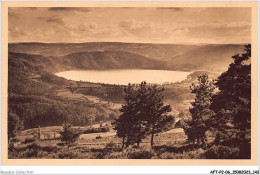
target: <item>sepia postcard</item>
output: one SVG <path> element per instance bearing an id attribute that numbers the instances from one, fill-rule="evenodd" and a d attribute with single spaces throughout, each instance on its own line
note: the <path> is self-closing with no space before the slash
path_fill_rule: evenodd
<path id="1" fill-rule="evenodd" d="M 2 165 L 8 165 L 257 165 L 258 159 L 258 62 L 258 11 L 257 2 L 101 2 L 24 2 L 2 2 L 2 41 L 1 64 L 2 72 L 1 117 Z"/>

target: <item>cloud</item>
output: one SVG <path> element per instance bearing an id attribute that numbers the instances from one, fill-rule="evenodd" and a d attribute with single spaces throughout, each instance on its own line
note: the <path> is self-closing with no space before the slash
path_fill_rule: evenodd
<path id="1" fill-rule="evenodd" d="M 19 17 L 19 15 L 9 10 L 8 13 L 8 17 L 15 17 L 15 18 Z"/>
<path id="2" fill-rule="evenodd" d="M 119 21 L 119 26 L 120 28 L 129 29 L 133 26 L 133 21 L 121 21 L 120 23 Z"/>
<path id="3" fill-rule="evenodd" d="M 35 7 L 23 7 L 30 10 L 37 10 L 39 8 Z"/>
<path id="4" fill-rule="evenodd" d="M 124 21 L 119 22 L 119 25 L 118 23 L 119 28 L 126 29 L 126 30 L 137 29 L 142 29 L 142 28 L 144 29 L 151 28 L 151 23 L 147 22 L 140 22 L 133 20 L 128 20 Z"/>
<path id="5" fill-rule="evenodd" d="M 70 7 L 52 7 L 47 10 L 52 11 L 70 11 L 75 9 L 71 7 Z"/>
<path id="6" fill-rule="evenodd" d="M 155 9 L 160 10 L 166 10 L 170 11 L 175 12 L 183 11 L 183 8 L 175 7 L 159 7 Z"/>
<path id="7" fill-rule="evenodd" d="M 9 33 L 12 37 L 16 37 L 25 36 L 26 35 L 25 31 L 22 31 L 19 27 L 15 26 L 17 27 L 9 27 L 8 31 Z"/>
<path id="8" fill-rule="evenodd" d="M 93 25 L 89 25 L 90 30 L 91 29 L 95 29 L 96 27 L 96 25 L 92 24 Z"/>
<path id="9" fill-rule="evenodd" d="M 62 29 L 67 30 L 72 33 L 74 34 L 72 35 L 76 35 L 77 32 L 79 36 L 81 35 L 92 34 L 96 32 L 100 31 L 96 24 L 95 23 L 89 24 L 79 23 L 81 24 L 73 23 L 66 23 L 65 25 L 64 23 L 64 28 Z M 103 30 L 105 29 L 103 28 L 102 28 Z"/>
<path id="10" fill-rule="evenodd" d="M 188 29 L 188 33 L 187 31 L 188 36 L 195 37 L 204 37 L 209 38 L 224 37 L 247 36 L 247 35 L 250 36 L 251 30 L 251 26 L 249 25 L 227 24 L 225 25 L 215 25 L 217 26 L 211 25 L 207 25 L 189 26 Z"/>
<path id="11" fill-rule="evenodd" d="M 39 17 L 38 19 L 42 20 L 43 21 L 51 23 L 64 24 L 63 20 L 61 19 L 63 18 L 51 17 Z"/>
<path id="12" fill-rule="evenodd" d="M 85 12 L 89 12 L 90 10 L 90 8 L 86 7 L 52 7 L 47 10 L 52 11 L 57 11 L 61 12 L 64 11 L 62 12 L 74 11 Z"/>
<path id="13" fill-rule="evenodd" d="M 240 8 L 216 8 L 198 8 L 176 7 L 143 7 L 128 7 L 124 8 L 118 7 L 106 7 L 102 8 L 86 7 L 8 7 L 8 22 L 10 41 L 31 41 L 58 42 L 73 42 L 86 40 L 87 41 L 110 41 L 143 42 L 159 42 L 163 43 L 184 42 L 194 42 L 202 40 L 212 43 L 218 43 L 223 40 L 230 42 L 238 43 L 247 41 L 250 37 L 251 21 L 250 9 Z M 242 38 L 240 42 L 238 38 Z"/>
<path id="14" fill-rule="evenodd" d="M 80 32 L 85 32 L 86 31 L 90 32 L 94 30 L 94 28 L 95 30 L 97 26 L 94 24 L 88 25 L 80 24 L 77 28 L 73 29 Z"/>
<path id="15" fill-rule="evenodd" d="M 119 25 L 119 28 L 123 30 L 123 32 L 127 31 L 127 32 L 136 36 L 143 37 L 148 37 L 150 32 L 152 32 L 152 29 L 151 24 L 146 22 L 146 23 L 134 21 L 135 20 L 130 20 L 128 21 L 123 21 L 119 22 L 118 27 Z"/>

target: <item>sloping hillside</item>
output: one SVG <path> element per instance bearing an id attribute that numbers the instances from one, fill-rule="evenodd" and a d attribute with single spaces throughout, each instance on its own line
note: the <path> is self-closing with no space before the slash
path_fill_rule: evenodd
<path id="1" fill-rule="evenodd" d="M 25 43 L 9 44 L 9 51 L 20 53 L 37 54 L 49 57 L 64 57 L 67 55 L 77 59 L 80 63 L 70 59 L 67 63 L 73 63 L 74 66 L 79 67 L 81 62 L 85 64 L 82 68 L 86 67 L 88 70 L 90 65 L 96 68 L 101 67 L 91 63 L 87 63 L 86 60 L 95 60 L 101 57 L 103 58 L 101 62 L 96 62 L 107 66 L 107 70 L 111 66 L 112 68 L 116 68 L 120 62 L 114 60 L 119 59 L 125 59 L 130 58 L 138 64 L 141 63 L 136 58 L 144 59 L 144 57 L 154 60 L 158 60 L 164 62 L 162 67 L 173 70 L 208 70 L 221 71 L 227 68 L 231 61 L 231 56 L 237 53 L 241 53 L 245 47 L 241 44 L 224 44 L 215 45 L 211 44 L 197 45 L 169 44 L 153 44 L 131 43 L 101 42 L 95 42 L 91 43 Z M 157 63 L 148 61 L 151 68 Z M 129 68 L 133 68 L 133 64 L 129 64 Z M 128 68 L 126 64 L 125 66 L 120 66 L 123 68 Z M 84 54 L 89 56 L 83 56 Z M 105 67 L 101 68 L 105 70 Z"/>
<path id="2" fill-rule="evenodd" d="M 151 53 L 155 58 L 162 59 L 170 57 L 168 56 L 173 56 L 177 55 L 181 52 L 185 53 L 200 46 L 197 45 L 192 45 L 170 44 L 158 44 L 144 43 L 132 43 L 110 42 L 91 42 L 89 43 L 10 43 L 8 47 L 9 51 L 21 53 L 35 54 L 39 54 L 45 56 L 64 56 L 73 53 L 83 52 L 106 51 L 123 51 L 130 52 L 138 54 L 151 57 Z"/>
<path id="3" fill-rule="evenodd" d="M 98 104 L 93 102 L 87 98 L 82 99 L 78 98 L 68 98 L 66 96 L 58 95 L 61 93 L 66 94 L 73 93 L 75 97 L 78 95 L 72 89 L 77 85 L 76 83 L 54 75 L 53 72 L 60 66 L 53 58 L 45 57 L 38 55 L 33 55 L 9 52 L 8 59 L 8 112 L 17 114 L 24 123 L 24 128 L 35 128 L 39 126 L 46 126 L 61 125 L 66 121 L 70 121 L 73 125 L 82 126 L 88 125 L 90 121 L 99 122 L 100 118 L 104 120 L 111 120 L 110 116 L 116 116 L 118 111 L 111 109 L 107 104 Z"/>
<path id="4" fill-rule="evenodd" d="M 138 69 L 168 69 L 167 65 L 165 62 L 148 58 L 140 55 L 127 52 L 119 51 L 97 51 L 95 52 L 83 52 L 70 54 L 66 56 L 62 57 L 63 62 L 61 62 L 65 65 L 75 69 Z"/>
<path id="5" fill-rule="evenodd" d="M 223 72 L 222 71 L 227 69 L 229 64 L 232 62 L 232 58 L 231 58 L 234 54 L 243 52 L 244 48 L 244 45 L 233 45 L 229 44 L 231 45 L 207 45 L 201 46 L 186 53 L 181 54 L 177 56 L 173 57 L 169 60 L 172 64 L 172 65 L 191 64 L 194 66 L 195 70 L 200 70 L 219 71 Z"/>

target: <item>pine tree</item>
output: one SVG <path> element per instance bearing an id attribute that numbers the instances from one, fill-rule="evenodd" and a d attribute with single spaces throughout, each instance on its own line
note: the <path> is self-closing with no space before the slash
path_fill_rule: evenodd
<path id="1" fill-rule="evenodd" d="M 147 120 L 148 128 L 150 129 L 151 139 L 151 147 L 153 147 L 154 140 L 154 136 L 155 134 L 163 131 L 168 129 L 172 126 L 174 122 L 174 118 L 171 116 L 166 114 L 172 110 L 170 105 L 164 105 L 163 100 L 163 94 L 164 88 L 158 88 L 155 84 L 153 87 L 149 87 L 148 90 L 148 98 L 147 103 L 143 106 L 145 106 L 143 110 L 145 110 L 146 113 L 147 111 L 147 118 L 144 120 Z"/>
<path id="2" fill-rule="evenodd" d="M 134 116 L 136 123 L 134 130 L 135 129 L 137 133 L 136 138 L 137 136 L 137 140 L 136 142 L 138 147 L 142 140 L 143 139 L 149 135 L 148 121 L 150 106 L 149 105 L 149 94 L 146 82 L 144 81 L 143 83 L 142 81 L 137 91 L 136 100 L 135 98 L 136 108 L 136 114 L 138 114 Z"/>
<path id="3" fill-rule="evenodd" d="M 117 136 L 123 138 L 123 148 L 125 144 L 127 148 L 127 146 L 137 143 L 138 147 L 142 140 L 151 134 L 151 147 L 153 144 L 154 134 L 161 132 L 173 125 L 173 116 L 166 115 L 168 114 L 166 113 L 171 111 L 171 106 L 163 104 L 163 96 L 162 94 L 164 90 L 163 88 L 161 89 L 157 88 L 157 86 L 149 87 L 147 86 L 146 82 L 142 82 L 138 88 L 134 90 L 134 86 L 130 84 L 128 86 L 125 90 L 125 103 L 120 110 L 122 113 L 118 118 L 113 121 L 114 128 L 117 132 Z"/>
<path id="4" fill-rule="evenodd" d="M 188 121 L 184 121 L 183 126 L 182 126 L 186 135 L 187 135 L 188 139 L 187 138 L 188 142 L 193 142 L 195 144 L 196 137 L 196 133 L 194 131 L 195 127 L 193 127 L 193 123 L 192 120 L 186 120 Z"/>
<path id="5" fill-rule="evenodd" d="M 135 111 L 136 105 L 136 91 L 132 88 L 134 88 L 133 85 L 129 84 L 128 87 L 125 88 L 125 98 L 124 96 L 125 103 L 119 111 L 123 113 L 120 116 L 113 121 L 114 128 L 117 132 L 117 136 L 121 138 L 123 138 L 122 149 L 126 144 L 126 148 L 127 147 L 131 144 L 135 143 L 136 139 L 135 129 L 134 128 L 137 122 L 135 119 L 136 113 L 136 109 Z"/>
<path id="6" fill-rule="evenodd" d="M 15 138 L 17 135 L 17 134 L 21 132 L 23 128 L 23 123 L 19 118 L 17 114 L 13 113 L 10 112 L 8 116 L 8 140 L 10 141 L 11 138 Z"/>
<path id="7" fill-rule="evenodd" d="M 198 83 L 196 86 L 194 83 L 190 86 L 191 92 L 192 93 L 196 95 L 195 97 L 195 101 L 191 102 L 192 108 L 190 108 L 190 112 L 192 116 L 192 120 L 186 123 L 185 127 L 184 125 L 184 130 L 187 135 L 189 140 L 194 142 L 197 141 L 197 144 L 201 145 L 202 144 L 206 144 L 206 131 L 210 129 L 209 127 L 210 123 L 210 119 L 214 112 L 209 109 L 211 102 L 212 95 L 215 88 L 212 82 L 208 80 L 208 76 L 209 75 L 205 74 L 201 76 L 198 76 Z"/>
<path id="8" fill-rule="evenodd" d="M 72 127 L 71 125 L 66 123 L 66 124 L 63 125 L 63 130 L 64 131 L 60 132 L 61 136 L 61 141 L 63 141 L 68 147 L 73 143 L 77 141 L 80 135 L 80 133 L 77 129 L 73 128 Z"/>
<path id="9" fill-rule="evenodd" d="M 211 109 L 216 113 L 214 123 L 215 128 L 219 131 L 219 135 L 224 139 L 229 135 L 231 138 L 234 134 L 238 138 L 245 139 L 246 133 L 250 130 L 251 116 L 251 65 L 250 61 L 251 55 L 251 44 L 245 46 L 245 53 L 241 55 L 237 54 L 232 57 L 234 62 L 230 64 L 228 70 L 220 75 L 216 83 L 215 83 L 219 90 L 213 97 L 212 100 Z"/>

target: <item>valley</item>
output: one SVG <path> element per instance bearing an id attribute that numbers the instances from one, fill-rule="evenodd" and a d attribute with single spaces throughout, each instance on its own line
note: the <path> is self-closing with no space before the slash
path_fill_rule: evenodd
<path id="1" fill-rule="evenodd" d="M 194 98 L 190 88 L 191 84 L 197 82 L 198 75 L 208 74 L 210 80 L 217 79 L 232 61 L 231 56 L 243 51 L 243 45 L 191 45 L 157 44 L 115 43 L 79 43 L 75 44 L 67 43 L 10 43 L 8 58 L 8 111 L 17 115 L 23 123 L 23 130 L 17 138 L 18 144 L 15 151 L 10 154 L 10 158 L 87 158 L 125 158 L 131 156 L 132 150 L 123 151 L 120 147 L 122 139 L 118 138 L 111 124 L 121 114 L 119 110 L 124 103 L 124 90 L 129 81 L 134 84 L 145 79 L 147 83 L 156 84 L 159 88 L 164 87 L 164 103 L 171 106 L 172 110 L 168 113 L 176 120 L 169 130 L 161 132 L 155 135 L 155 148 L 153 154 L 153 158 L 201 158 L 205 150 L 192 146 L 195 150 L 189 153 L 190 147 L 186 142 L 187 137 L 184 133 L 182 128 L 175 126 L 177 122 L 192 118 L 189 109 Z M 69 123 L 80 130 L 81 134 L 77 143 L 69 149 L 68 153 L 64 154 L 65 149 L 59 139 L 63 123 Z M 37 135 L 38 128 L 41 128 L 42 137 L 37 144 L 29 142 Z M 140 146 L 148 150 L 150 137 L 146 137 Z M 106 125 L 109 129 L 104 132 L 98 132 L 103 129 L 100 124 Z M 32 146 L 31 152 L 26 151 Z M 93 133 L 88 133 L 92 127 Z M 83 71 L 83 74 L 76 74 Z M 209 144 L 213 141 L 209 139 Z"/>
<path id="2" fill-rule="evenodd" d="M 8 48 L 9 50 L 8 77 L 9 109 L 15 113 L 19 113 L 21 118 L 25 121 L 25 129 L 33 127 L 61 124 L 66 118 L 70 120 L 75 124 L 79 122 L 81 126 L 85 126 L 90 121 L 97 122 L 110 120 L 119 115 L 118 110 L 123 102 L 124 88 L 127 83 L 123 85 L 112 85 L 117 83 L 105 84 L 109 82 L 97 83 L 81 81 L 75 81 L 56 76 L 58 72 L 76 70 L 92 71 L 92 77 L 95 77 L 95 70 L 102 71 L 109 76 L 105 79 L 114 78 L 106 72 L 113 70 L 118 70 L 125 69 L 130 70 L 135 69 L 147 71 L 152 70 L 181 71 L 188 71 L 193 73 L 186 74 L 187 78 L 181 78 L 177 75 L 178 82 L 167 81 L 168 76 L 155 73 L 155 80 L 161 82 L 169 82 L 162 85 L 165 87 L 164 97 L 165 103 L 170 104 L 172 108 L 173 115 L 177 116 L 181 113 L 184 113 L 186 118 L 190 116 L 188 110 L 193 97 L 190 92 L 189 85 L 197 80 L 197 76 L 202 74 L 207 73 L 211 79 L 216 79 L 220 74 L 222 69 L 226 69 L 227 65 L 231 62 L 231 56 L 235 53 L 242 51 L 243 45 L 192 45 L 158 44 L 115 43 L 80 43 L 76 44 L 62 43 L 49 44 L 43 43 L 10 43 Z M 127 82 L 129 78 L 135 79 L 130 72 L 123 80 Z M 47 110 L 57 116 L 48 117 Z M 149 72 L 146 74 L 153 78 L 152 73 Z M 135 75 L 140 78 L 140 72 Z M 74 114 L 81 117 L 75 118 Z M 69 106 L 69 110 L 63 110 Z M 214 65 L 214 69 L 210 68 Z M 114 75 L 119 79 L 118 75 Z M 162 79 L 158 80 L 162 75 Z"/>

